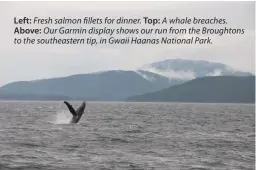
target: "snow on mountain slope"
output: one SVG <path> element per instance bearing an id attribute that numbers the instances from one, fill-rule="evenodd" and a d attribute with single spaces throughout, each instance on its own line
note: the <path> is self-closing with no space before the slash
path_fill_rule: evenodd
<path id="1" fill-rule="evenodd" d="M 144 73 L 139 70 L 134 71 L 145 79 L 151 82 L 156 81 L 156 78 L 154 76 L 147 74 Z"/>
<path id="2" fill-rule="evenodd" d="M 138 70 L 142 70 L 150 72 L 167 77 L 170 79 L 176 78 L 174 79 L 190 80 L 198 77 L 209 76 L 220 76 L 225 75 L 240 76 L 245 76 L 252 75 L 251 73 L 238 71 L 224 64 L 219 63 L 200 60 L 177 59 L 169 59 L 167 60 L 166 60 L 145 65 L 138 69 Z"/>

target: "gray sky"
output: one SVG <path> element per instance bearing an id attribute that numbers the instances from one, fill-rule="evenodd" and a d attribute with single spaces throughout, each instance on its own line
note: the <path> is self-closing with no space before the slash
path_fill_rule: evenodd
<path id="1" fill-rule="evenodd" d="M 254 2 L 0 2 L 0 19 L 1 23 L 0 36 L 0 55 L 1 59 L 0 66 L 0 85 L 15 81 L 28 80 L 71 75 L 110 69 L 135 69 L 145 64 L 170 58 L 198 59 L 224 63 L 238 70 L 254 72 L 254 55 L 255 7 Z M 170 17 L 177 16 L 182 17 L 186 16 L 209 17 L 219 17 L 226 18 L 228 23 L 227 27 L 236 28 L 242 28 L 246 29 L 245 35 L 238 35 L 212 36 L 214 44 L 210 45 L 111 45 L 92 47 L 85 45 L 13 45 L 13 39 L 14 37 L 13 32 L 16 25 L 13 22 L 13 17 L 23 16 L 32 17 L 36 16 L 49 17 L 70 17 L 101 16 L 125 16 L 130 17 L 153 16 L 151 17 L 164 16 Z M 40 26 L 30 25 L 28 28 Z M 223 26 L 216 26 L 222 28 Z"/>

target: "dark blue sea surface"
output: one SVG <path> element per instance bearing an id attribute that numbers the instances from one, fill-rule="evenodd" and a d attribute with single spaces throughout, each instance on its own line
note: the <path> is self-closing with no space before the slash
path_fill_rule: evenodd
<path id="1" fill-rule="evenodd" d="M 18 101 L 0 101 L 0 169 L 24 169 L 29 170 L 34 169 L 53 170 L 57 169 L 66 170 L 82 170 L 86 169 L 99 170 L 192 170 L 206 170 L 210 169 L 219 170 L 254 170 L 255 153 L 255 119 L 254 104 L 215 104 L 171 103 L 140 103 L 88 102 L 85 112 L 78 124 L 69 124 L 70 114 L 63 102 L 40 102 Z M 82 102 L 70 102 L 74 107 L 78 107 Z"/>

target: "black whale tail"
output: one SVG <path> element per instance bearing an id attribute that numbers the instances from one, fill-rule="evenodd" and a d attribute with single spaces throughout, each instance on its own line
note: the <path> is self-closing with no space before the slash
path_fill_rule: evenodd
<path id="1" fill-rule="evenodd" d="M 73 116 L 72 121 L 71 119 L 71 123 L 78 123 L 78 121 L 79 121 L 81 117 L 84 112 L 86 106 L 86 102 L 83 102 L 81 106 L 75 111 L 73 107 L 66 101 L 63 102 L 67 105 L 67 106 L 69 110 Z"/>
<path id="2" fill-rule="evenodd" d="M 73 116 L 76 116 L 77 114 L 73 107 L 72 108 L 72 104 L 71 106 L 67 101 L 64 101 L 64 102 L 67 106 L 70 112 L 71 112 Z"/>

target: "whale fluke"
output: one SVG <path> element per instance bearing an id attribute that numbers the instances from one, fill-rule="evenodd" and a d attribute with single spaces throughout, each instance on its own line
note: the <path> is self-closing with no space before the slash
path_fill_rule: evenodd
<path id="1" fill-rule="evenodd" d="M 84 112 L 86 105 L 86 104 L 84 101 L 82 104 L 75 112 L 74 108 L 66 101 L 63 102 L 67 105 L 67 106 L 69 110 L 73 116 L 71 121 L 69 122 L 72 123 L 78 123 L 81 117 Z"/>

